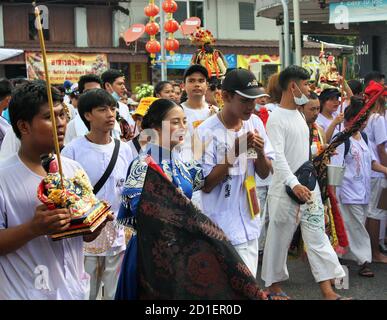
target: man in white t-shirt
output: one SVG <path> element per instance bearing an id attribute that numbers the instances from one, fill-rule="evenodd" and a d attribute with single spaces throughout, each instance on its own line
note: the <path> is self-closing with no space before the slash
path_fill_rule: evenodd
<path id="1" fill-rule="evenodd" d="M 209 105 L 205 100 L 205 95 L 208 88 L 208 72 L 206 68 L 201 65 L 192 65 L 185 70 L 183 83 L 184 89 L 187 94 L 187 100 L 181 104 L 187 119 L 187 135 L 184 144 L 181 148 L 181 156 L 184 161 L 191 161 L 194 157 L 192 152 L 192 148 L 195 130 L 202 122 L 218 111 L 218 108 Z M 200 191 L 193 192 L 192 201 L 197 207 L 201 208 Z"/>
<path id="2" fill-rule="evenodd" d="M 110 203 L 113 212 L 117 215 L 121 202 L 120 198 L 129 166 L 133 158 L 132 152 L 128 144 L 111 138 L 110 132 L 114 126 L 116 113 L 116 103 L 112 96 L 102 89 L 94 89 L 83 94 L 79 100 L 78 111 L 85 124 L 90 130 L 87 135 L 75 139 L 62 150 L 63 155 L 80 163 L 88 175 L 93 186 L 95 186 L 107 169 L 112 158 L 116 142 L 120 144 L 117 159 L 109 176 L 96 195 L 99 199 L 104 199 Z M 96 299 L 102 283 L 103 283 L 103 300 L 114 300 L 119 274 L 123 256 L 126 248 L 124 229 L 112 226 L 111 231 L 115 239 L 107 251 L 96 254 L 86 252 L 85 263 L 86 272 L 91 275 L 90 300 Z M 108 241 L 109 234 L 102 234 L 93 245 L 97 246 L 104 241 Z"/>
<path id="3" fill-rule="evenodd" d="M 331 279 L 344 277 L 345 273 L 339 262 L 338 258 L 325 232 L 324 217 L 324 209 L 318 183 L 317 182 L 314 190 L 310 190 L 299 182 L 294 173 L 311 158 L 309 134 L 309 129 L 304 117 L 298 108 L 308 102 L 309 87 L 308 82 L 310 76 L 306 69 L 297 66 L 290 66 L 279 74 L 279 84 L 282 90 L 282 97 L 280 106 L 271 113 L 266 127 L 268 135 L 275 151 L 274 171 L 272 183 L 269 188 L 268 197 L 268 208 L 270 219 L 264 251 L 262 270 L 262 277 L 268 290 L 268 297 L 273 300 L 286 300 L 290 298 L 281 290 L 281 282 L 289 278 L 287 267 L 288 248 L 298 224 L 301 223 L 301 230 L 313 276 L 318 283 L 325 299 L 336 299 L 341 298 L 332 290 Z M 286 185 L 292 190 L 297 198 L 306 204 L 300 205 L 287 194 Z"/>
<path id="4" fill-rule="evenodd" d="M 253 114 L 257 95 L 258 83 L 254 76 L 250 71 L 243 69 L 236 69 L 227 74 L 222 85 L 222 94 L 224 105 L 223 110 L 204 121 L 197 129 L 198 138 L 206 145 L 205 153 L 202 159 L 203 173 L 205 177 L 205 185 L 201 192 L 202 209 L 205 214 L 223 230 L 255 278 L 258 265 L 258 241 L 260 234 L 260 219 L 256 204 L 258 204 L 258 198 L 256 194 L 255 177 L 255 172 L 262 178 L 266 178 L 272 170 L 271 163 L 274 153 L 261 120 Z M 249 206 L 248 193 L 252 196 L 253 209 Z M 245 181 L 249 181 L 248 192 L 245 187 Z"/>
<path id="5" fill-rule="evenodd" d="M 92 241 L 100 234 L 97 230 L 89 236 L 69 238 L 54 242 L 47 235 L 67 230 L 70 225 L 70 213 L 68 209 L 58 209 L 50 210 L 37 199 L 37 186 L 47 174 L 41 163 L 41 155 L 53 152 L 54 147 L 46 87 L 43 81 L 33 81 L 16 89 L 9 105 L 11 122 L 16 135 L 21 140 L 21 146 L 18 152 L 0 163 L 0 300 L 33 300 L 37 299 L 48 300 L 58 299 L 73 300 L 85 299 L 88 293 L 89 283 L 89 277 L 85 272 L 83 264 L 83 241 Z M 59 144 L 63 145 L 64 133 L 66 125 L 66 115 L 61 100 L 60 93 L 53 88 L 52 92 Z M 76 170 L 82 169 L 80 165 L 75 161 L 62 157 L 63 174 L 67 177 L 73 177 Z"/>
<path id="6" fill-rule="evenodd" d="M 121 71 L 113 69 L 109 69 L 102 74 L 101 78 L 103 85 L 103 89 L 113 96 L 118 105 L 118 110 L 119 121 L 121 129 L 121 139 L 124 141 L 129 141 L 134 137 L 134 133 L 135 123 L 130 113 L 128 105 L 124 104 L 120 100 L 124 95 L 127 91 L 125 85 L 125 76 Z"/>

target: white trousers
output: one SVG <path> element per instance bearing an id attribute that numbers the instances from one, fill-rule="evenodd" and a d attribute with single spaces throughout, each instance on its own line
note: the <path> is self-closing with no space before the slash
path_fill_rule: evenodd
<path id="1" fill-rule="evenodd" d="M 121 266 L 125 251 L 123 251 L 117 255 L 111 256 L 85 256 L 85 270 L 90 276 L 90 291 L 89 300 L 96 300 L 100 291 L 102 285 L 103 283 L 103 294 L 101 298 L 104 300 L 113 300 L 115 296 L 118 280 L 120 272 Z"/>
<path id="2" fill-rule="evenodd" d="M 387 187 L 387 179 L 385 178 L 371 178 L 371 194 L 368 209 L 367 217 L 370 218 L 377 220 L 381 220 L 385 219 L 387 215 L 387 211 L 386 210 L 378 209 L 377 207 L 382 190 Z"/>
<path id="3" fill-rule="evenodd" d="M 259 239 L 259 250 L 263 250 L 265 245 L 267 230 L 269 222 L 269 217 L 268 213 L 266 209 L 267 196 L 268 190 L 268 186 L 263 186 L 259 187 L 255 187 L 258 195 L 261 213 L 260 212 L 261 224 L 261 231 Z"/>
<path id="4" fill-rule="evenodd" d="M 255 279 L 257 273 L 258 263 L 259 253 L 258 255 L 259 247 L 259 239 L 255 239 L 238 245 L 234 245 L 234 247 L 244 262 L 251 272 Z"/>
<path id="5" fill-rule="evenodd" d="M 313 204 L 298 205 L 286 195 L 279 197 L 268 195 L 268 211 L 270 215 L 270 219 L 264 252 L 261 277 L 265 282 L 265 286 L 268 287 L 275 283 L 284 281 L 289 278 L 287 263 L 288 249 L 299 222 L 301 225 L 301 231 L 312 273 L 316 282 L 345 277 L 345 272 L 340 264 L 337 256 L 325 232 L 324 221 L 324 209 L 321 198 L 320 193 L 313 192 Z"/>
<path id="6" fill-rule="evenodd" d="M 385 239 L 386 235 L 387 219 L 387 214 L 386 217 L 382 220 L 380 222 L 380 234 L 379 239 L 381 244 L 384 244 Z"/>
<path id="7" fill-rule="evenodd" d="M 356 262 L 361 265 L 367 262 L 370 263 L 372 260 L 372 254 L 370 238 L 368 233 L 365 227 L 365 221 L 366 221 L 368 205 L 354 205 L 340 204 L 340 208 L 344 222 L 348 237 L 349 245 L 349 250 L 346 254 L 342 256 L 345 259 L 351 260 Z"/>

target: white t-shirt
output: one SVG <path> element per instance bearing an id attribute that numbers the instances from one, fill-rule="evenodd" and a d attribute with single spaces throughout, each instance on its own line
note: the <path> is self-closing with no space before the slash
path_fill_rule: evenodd
<path id="1" fill-rule="evenodd" d="M 290 110 L 279 107 L 272 112 L 268 120 L 266 127 L 267 133 L 275 152 L 275 160 L 273 164 L 274 172 L 272 182 L 269 188 L 268 194 L 279 197 L 284 196 L 288 197 L 285 190 L 286 185 L 293 189 L 299 183 L 294 173 L 304 163 L 309 160 L 309 129 L 304 118 L 298 110 Z"/>
<path id="2" fill-rule="evenodd" d="M 333 119 L 329 119 L 325 117 L 322 113 L 319 114 L 316 121 L 317 123 L 324 131 L 326 133 L 328 128 L 332 122 L 333 120 L 338 114 L 336 111 L 332 116 L 333 116 Z M 338 132 L 339 134 L 339 125 L 337 125 L 334 130 L 333 134 L 332 135 L 332 139 Z M 343 123 L 341 126 L 342 129 L 344 129 Z"/>
<path id="3" fill-rule="evenodd" d="M 100 145 L 89 142 L 85 137 L 80 137 L 75 139 L 62 150 L 61 154 L 80 163 L 88 175 L 91 183 L 94 186 L 99 180 L 107 169 L 112 156 L 115 144 L 113 138 L 110 144 Z M 117 161 L 111 174 L 101 189 L 96 195 L 98 199 L 109 201 L 112 210 L 117 217 L 121 202 L 120 197 L 123 189 L 128 169 L 133 157 L 132 152 L 128 144 L 121 142 Z M 124 230 L 116 228 L 116 238 L 112 246 L 107 252 L 100 254 L 101 256 L 114 255 L 126 249 L 125 242 L 125 237 Z"/>
<path id="4" fill-rule="evenodd" d="M 180 105 L 182 106 L 187 119 L 187 126 L 188 130 L 185 138 L 183 146 L 181 148 L 181 156 L 184 161 L 190 161 L 193 159 L 192 148 L 192 138 L 195 132 L 195 129 L 202 123 L 211 116 L 212 111 L 209 105 L 204 101 L 204 107 L 200 109 L 196 109 L 190 108 L 186 101 Z M 219 108 L 213 107 L 216 112 Z"/>
<path id="5" fill-rule="evenodd" d="M 5 159 L 11 156 L 17 152 L 18 152 L 21 144 L 20 140 L 17 137 L 12 128 L 13 127 L 9 127 L 6 132 L 0 149 L 0 159 Z"/>
<path id="6" fill-rule="evenodd" d="M 366 127 L 364 130 L 367 136 L 368 140 L 368 145 L 372 150 L 375 156 L 377 162 L 380 163 L 380 158 L 377 150 L 377 146 L 381 144 L 387 144 L 387 135 L 386 122 L 384 117 L 375 113 L 370 116 Z M 382 178 L 386 176 L 382 173 L 380 173 L 372 170 L 371 177 L 374 178 Z"/>
<path id="7" fill-rule="evenodd" d="M 78 112 L 74 119 L 70 120 L 68 124 L 67 125 L 64 142 L 65 144 L 66 145 L 76 138 L 79 137 L 86 135 L 89 131 L 83 121 L 81 117 Z M 112 136 L 117 139 L 120 139 L 121 132 L 120 127 L 117 121 L 115 121 L 115 125 L 114 127 Z"/>
<path id="8" fill-rule="evenodd" d="M 230 170 L 230 174 L 209 193 L 205 193 L 201 191 L 201 199 L 203 212 L 213 221 L 219 225 L 229 238 L 233 245 L 244 243 L 258 238 L 260 234 L 260 219 L 257 217 L 252 220 L 248 203 L 247 196 L 244 184 L 246 176 L 246 153 L 238 157 L 238 159 Z M 198 136 L 201 141 L 209 141 L 202 163 L 204 177 L 208 176 L 216 165 L 221 163 L 224 158 L 225 150 L 229 150 L 234 144 L 236 138 L 249 131 L 257 130 L 265 142 L 265 154 L 270 158 L 274 159 L 274 153 L 270 142 L 267 136 L 262 122 L 256 115 L 252 115 L 248 121 L 243 121 L 243 128 L 237 132 L 226 129 L 217 115 L 213 115 L 202 123 L 197 129 Z M 248 175 L 255 175 L 253 160 L 247 160 L 247 169 Z"/>
<path id="9" fill-rule="evenodd" d="M 0 150 L 1 148 L 2 142 L 4 138 L 6 132 L 11 126 L 7 121 L 7 120 L 0 115 Z"/>
<path id="10" fill-rule="evenodd" d="M 0 256 L 0 300 L 8 300 L 12 299 L 23 300 L 41 299 L 46 300 L 60 299 L 73 300 L 85 299 L 89 285 L 89 276 L 84 270 L 83 237 L 76 237 L 54 242 L 46 236 L 40 236 L 30 241 L 16 251 Z M 35 208 L 42 204 L 37 197 L 37 188 L 43 178 L 30 170 L 15 153 L 13 156 L 0 162 L 0 229 L 15 227 L 30 221 L 35 214 Z M 62 157 L 62 161 L 64 176 L 73 177 L 76 170 L 82 168 L 79 164 L 72 160 Z M 46 279 L 49 290 L 43 290 L 40 279 Z"/>

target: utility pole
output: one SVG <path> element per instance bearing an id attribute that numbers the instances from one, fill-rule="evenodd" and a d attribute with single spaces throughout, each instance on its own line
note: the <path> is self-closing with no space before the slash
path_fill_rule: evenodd
<path id="1" fill-rule="evenodd" d="M 293 0 L 293 8 L 294 22 L 295 52 L 295 64 L 301 67 L 302 63 L 301 42 L 301 38 L 300 15 L 299 0 Z"/>

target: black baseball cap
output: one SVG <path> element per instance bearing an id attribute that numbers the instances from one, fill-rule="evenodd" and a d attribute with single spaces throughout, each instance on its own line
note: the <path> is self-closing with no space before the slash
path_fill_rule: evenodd
<path id="1" fill-rule="evenodd" d="M 330 98 L 335 97 L 339 98 L 341 95 L 340 91 L 338 89 L 332 88 L 327 88 L 322 91 L 319 96 L 319 99 L 323 101 L 329 100 Z"/>
<path id="2" fill-rule="evenodd" d="M 234 92 L 246 98 L 253 99 L 260 97 L 262 93 L 259 89 L 259 85 L 257 80 L 254 74 L 250 71 L 246 69 L 239 68 L 231 71 L 227 73 L 222 83 L 222 89 L 230 92 Z"/>
<path id="3" fill-rule="evenodd" d="M 186 69 L 183 76 L 184 82 L 187 77 L 197 72 L 202 74 L 207 80 L 209 79 L 209 75 L 207 70 L 204 66 L 197 64 L 193 64 L 195 65 L 192 65 Z"/>

